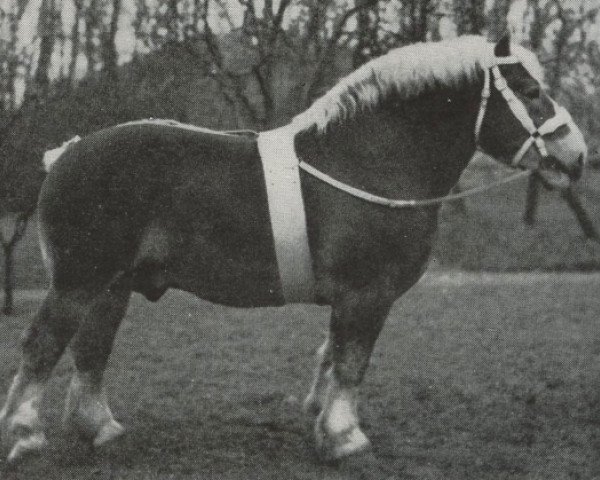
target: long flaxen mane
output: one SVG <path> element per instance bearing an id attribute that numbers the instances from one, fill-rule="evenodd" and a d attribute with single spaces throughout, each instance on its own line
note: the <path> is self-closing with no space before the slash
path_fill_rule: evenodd
<path id="1" fill-rule="evenodd" d="M 323 132 L 328 125 L 355 117 L 358 112 L 373 109 L 382 104 L 392 93 L 396 93 L 401 99 L 410 99 L 430 90 L 436 85 L 443 85 L 454 88 L 459 88 L 466 83 L 474 84 L 483 69 L 491 67 L 494 59 L 494 44 L 478 36 L 466 36 L 435 43 L 419 43 L 395 49 L 382 56 L 368 62 L 347 76 L 304 112 L 294 118 L 292 123 L 299 132 L 314 127 Z M 542 83 L 543 76 L 542 67 L 533 53 L 518 45 L 511 44 L 511 53 L 517 57 L 533 78 Z"/>

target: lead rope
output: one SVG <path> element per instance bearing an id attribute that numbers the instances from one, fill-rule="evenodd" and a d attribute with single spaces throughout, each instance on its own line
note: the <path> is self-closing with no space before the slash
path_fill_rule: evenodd
<path id="1" fill-rule="evenodd" d="M 493 183 L 478 187 L 472 188 L 463 192 L 444 196 L 425 199 L 413 199 L 409 200 L 399 199 L 391 199 L 375 195 L 369 193 L 341 182 L 318 170 L 301 160 L 299 167 L 306 172 L 324 182 L 352 196 L 359 198 L 368 202 L 393 208 L 423 207 L 459 200 L 477 194 L 485 192 L 491 189 L 520 179 L 530 175 L 531 171 L 521 171 L 506 177 Z"/>

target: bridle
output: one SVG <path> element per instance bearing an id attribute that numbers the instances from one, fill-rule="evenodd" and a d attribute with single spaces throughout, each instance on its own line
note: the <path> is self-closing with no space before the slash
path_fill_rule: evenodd
<path id="1" fill-rule="evenodd" d="M 509 86 L 501 72 L 499 66 L 509 64 L 518 64 L 522 62 L 515 56 L 495 57 L 493 66 L 484 69 L 484 83 L 481 96 L 481 100 L 475 128 L 475 140 L 477 148 L 483 150 L 480 143 L 481 130 L 491 92 L 491 81 L 493 77 L 495 87 L 504 98 L 513 114 L 530 135 L 513 157 L 510 164 L 513 168 L 519 166 L 525 154 L 533 144 L 543 159 L 549 157 L 543 136 L 554 132 L 561 127 L 570 123 L 572 119 L 567 110 L 551 100 L 556 114 L 547 120 L 540 126 L 536 127 L 525 106 Z"/>

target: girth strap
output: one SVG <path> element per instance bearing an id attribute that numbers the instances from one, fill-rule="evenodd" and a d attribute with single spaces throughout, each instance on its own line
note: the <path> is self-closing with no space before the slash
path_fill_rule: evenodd
<path id="1" fill-rule="evenodd" d="M 280 277 L 284 298 L 287 303 L 314 301 L 314 277 L 312 259 L 309 248 L 304 204 L 300 185 L 299 162 L 295 152 L 294 142 L 295 132 L 289 125 L 274 130 L 260 133 L 257 140 L 265 178 L 271 222 Z"/>

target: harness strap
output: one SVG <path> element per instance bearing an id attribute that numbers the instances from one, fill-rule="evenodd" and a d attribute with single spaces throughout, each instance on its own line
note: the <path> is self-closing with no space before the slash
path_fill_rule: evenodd
<path id="1" fill-rule="evenodd" d="M 461 193 L 425 199 L 392 199 L 375 195 L 346 184 L 326 174 L 306 163 L 301 160 L 299 167 L 307 173 L 337 189 L 362 200 L 387 207 L 394 208 L 406 208 L 423 207 L 441 204 L 442 202 L 454 201 L 468 197 L 478 193 L 484 192 L 490 189 L 522 178 L 531 174 L 531 171 L 521 171 L 490 184 L 470 189 Z"/>
<path id="2" fill-rule="evenodd" d="M 257 140 L 266 186 L 271 224 L 280 279 L 285 303 L 302 302 L 310 302 L 314 300 L 314 287 L 315 283 L 311 253 L 309 247 L 305 211 L 300 182 L 299 163 L 294 147 L 295 130 L 286 126 L 273 130 L 259 133 Z"/>
<path id="3" fill-rule="evenodd" d="M 480 134 L 483 121 L 487 107 L 488 102 L 491 95 L 490 78 L 490 71 L 486 68 L 484 71 L 484 84 L 481 95 L 481 100 L 475 127 L 475 139 L 476 145 L 479 145 Z"/>

